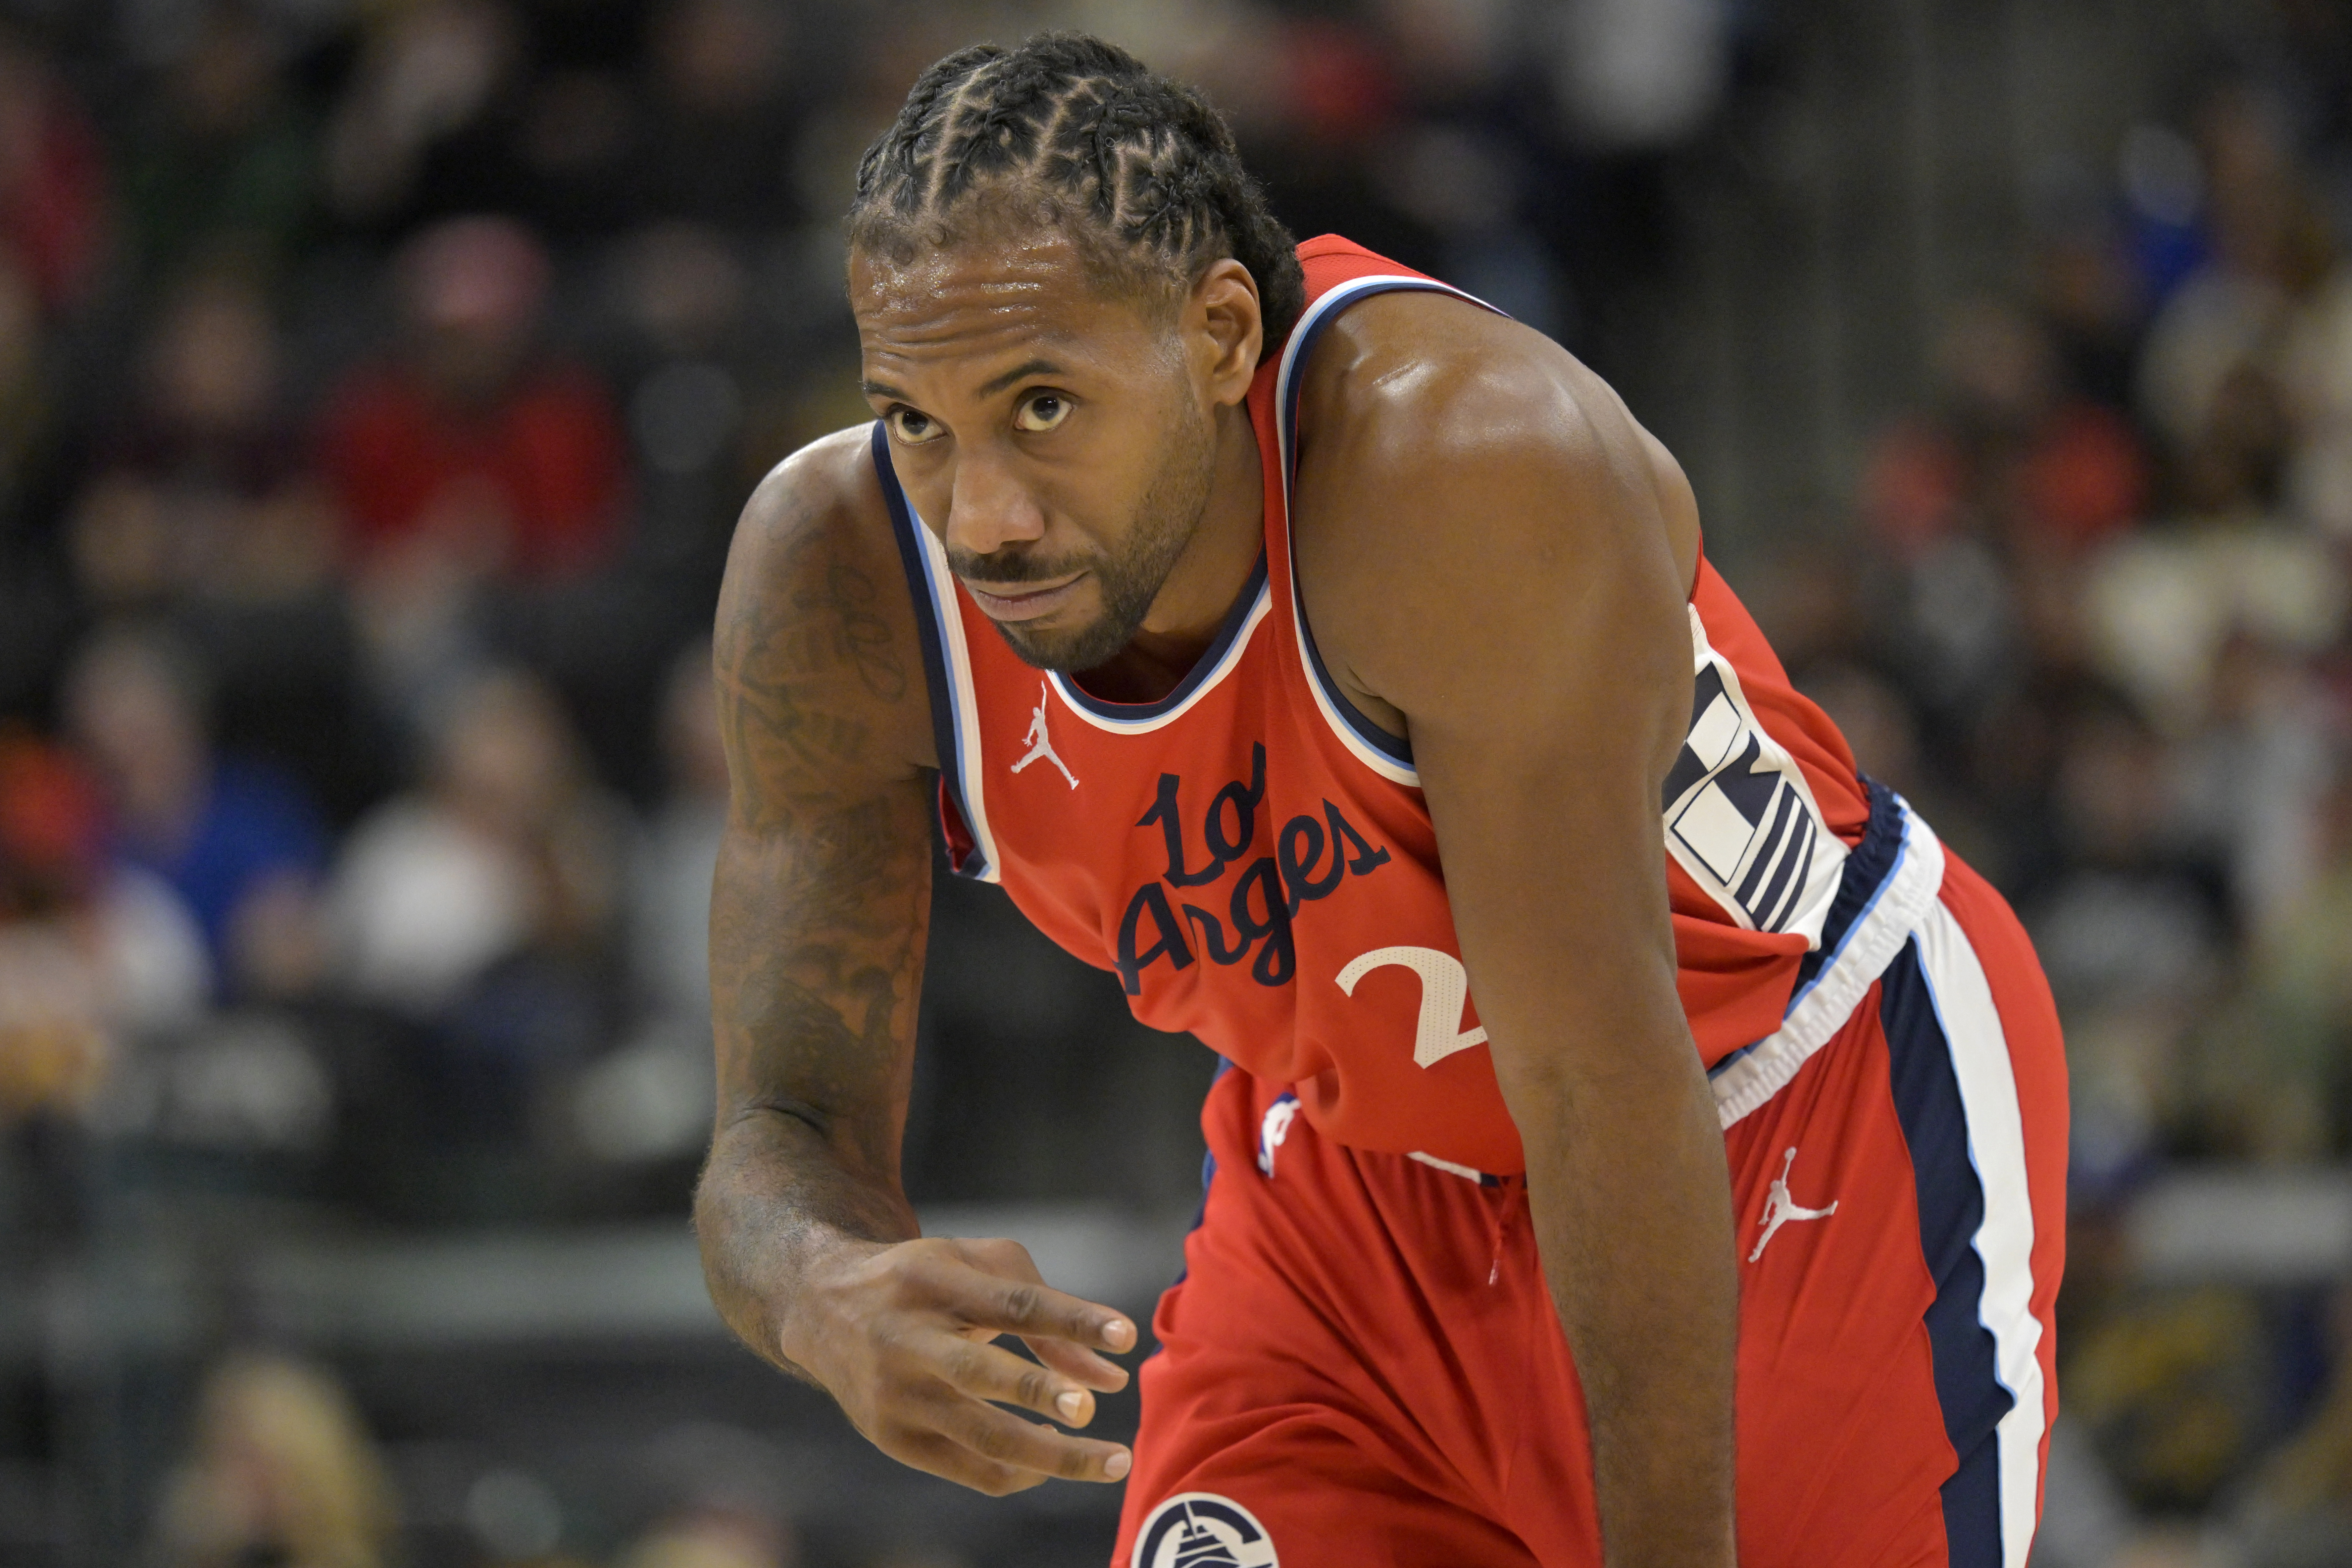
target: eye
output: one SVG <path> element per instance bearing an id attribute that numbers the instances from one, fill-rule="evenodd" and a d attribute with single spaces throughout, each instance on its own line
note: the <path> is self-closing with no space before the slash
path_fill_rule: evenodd
<path id="1" fill-rule="evenodd" d="M 1057 392 L 1039 392 L 1025 397 L 1016 410 L 1013 421 L 1016 428 L 1032 433 L 1049 431 L 1062 422 L 1069 411 L 1069 401 Z"/>
<path id="2" fill-rule="evenodd" d="M 919 411 L 901 406 L 894 408 L 885 416 L 893 437 L 903 445 L 912 446 L 926 444 L 939 437 L 943 432 L 938 422 Z"/>

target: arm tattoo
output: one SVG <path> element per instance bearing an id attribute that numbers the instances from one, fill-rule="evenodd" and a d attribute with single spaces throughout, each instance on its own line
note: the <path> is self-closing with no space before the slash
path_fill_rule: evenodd
<path id="1" fill-rule="evenodd" d="M 735 604 L 723 606 L 714 661 L 721 698 L 722 734 L 732 774 L 757 826 L 773 826 L 802 792 L 834 790 L 843 775 L 854 776 L 871 762 L 872 729 L 858 711 L 904 700 L 909 683 L 889 624 L 875 608 L 880 595 L 870 574 L 852 563 L 824 557 L 825 541 L 803 536 L 784 549 L 777 574 L 793 586 L 783 594 L 749 585 Z"/>
<path id="2" fill-rule="evenodd" d="M 898 1159 L 927 921 L 930 861 L 929 792 L 923 773 L 886 751 L 885 734 L 905 731 L 900 704 L 928 697 L 907 675 L 902 641 L 876 582 L 822 526 L 801 521 L 744 582 L 740 561 L 722 596 L 713 657 L 733 803 L 713 895 L 710 931 L 713 1020 L 719 1062 L 719 1121 L 696 1207 L 714 1299 L 739 1334 L 777 1361 L 774 1311 L 790 1304 L 795 1279 L 814 1250 L 832 1238 L 898 1239 L 917 1233 L 898 1184 Z"/>

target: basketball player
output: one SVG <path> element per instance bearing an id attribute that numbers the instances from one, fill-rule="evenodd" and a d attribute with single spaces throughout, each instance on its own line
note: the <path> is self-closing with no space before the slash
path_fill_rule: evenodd
<path id="1" fill-rule="evenodd" d="M 1442 285 L 1330 236 L 1292 247 L 1202 100 L 1092 38 L 963 50 L 927 72 L 860 169 L 848 268 L 874 425 L 820 441 L 779 467 L 748 505 L 719 605 L 716 658 L 734 792 L 712 915 L 720 1108 L 698 1215 L 714 1298 L 760 1354 L 829 1390 L 864 1434 L 900 1460 L 993 1494 L 1055 1478 L 1128 1483 L 1116 1562 L 1123 1565 L 2021 1566 L 2038 1515 L 2063 1239 L 2064 1072 L 2049 993 L 2011 911 L 1895 795 L 1867 782 L 1704 556 L 1691 488 L 1608 388 L 1554 344 Z M 922 1237 L 898 1180 L 936 821 L 958 873 L 998 883 L 1046 933 L 1118 976 L 1139 1019 L 1196 1035 L 1227 1060 L 1202 1112 L 1213 1169 L 1181 1280 L 1160 1302 L 1134 1450 L 1078 1436 L 1139 1332 L 1113 1310 L 1055 1291 L 1011 1241 Z"/>

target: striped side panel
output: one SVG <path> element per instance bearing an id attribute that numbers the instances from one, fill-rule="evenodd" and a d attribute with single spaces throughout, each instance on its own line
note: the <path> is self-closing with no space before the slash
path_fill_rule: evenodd
<path id="1" fill-rule="evenodd" d="M 1956 918 L 1938 901 L 1884 976 L 1880 1003 L 1895 1100 L 1915 1172 L 1924 1259 L 1937 1290 L 1926 1316 L 1938 1396 L 1958 1467 L 1942 1489 L 1950 1568 L 2025 1568 L 2038 1515 L 2044 1393 L 2037 1352 L 2044 1327 L 2032 1313 L 2033 1223 L 2020 1107 L 2005 1036 L 1983 969 Z"/>

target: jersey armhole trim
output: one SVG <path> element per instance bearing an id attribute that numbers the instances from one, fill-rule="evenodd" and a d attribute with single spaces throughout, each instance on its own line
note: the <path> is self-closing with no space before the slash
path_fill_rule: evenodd
<path id="1" fill-rule="evenodd" d="M 977 773 L 981 753 L 977 727 L 977 700 L 952 581 L 940 546 L 915 515 L 894 472 L 885 426 L 877 420 L 873 426 L 872 458 L 888 509 L 921 644 L 945 805 L 953 810 L 971 837 L 971 849 L 953 868 L 958 875 L 992 883 L 1000 880 L 999 862 L 985 816 Z"/>
<path id="2" fill-rule="evenodd" d="M 1432 279 L 1397 274 L 1377 274 L 1348 279 L 1314 300 L 1290 332 L 1278 367 L 1275 400 L 1294 623 L 1309 686 L 1328 724 L 1359 761 L 1379 775 L 1409 787 L 1420 785 L 1409 740 L 1393 736 L 1370 721 L 1347 696 L 1328 672 L 1309 627 L 1298 571 L 1293 510 L 1297 458 L 1296 437 L 1299 369 L 1324 330 L 1342 308 L 1376 293 L 1409 291 L 1434 292 L 1458 298 L 1500 315 L 1506 313 L 1469 294 Z"/>

